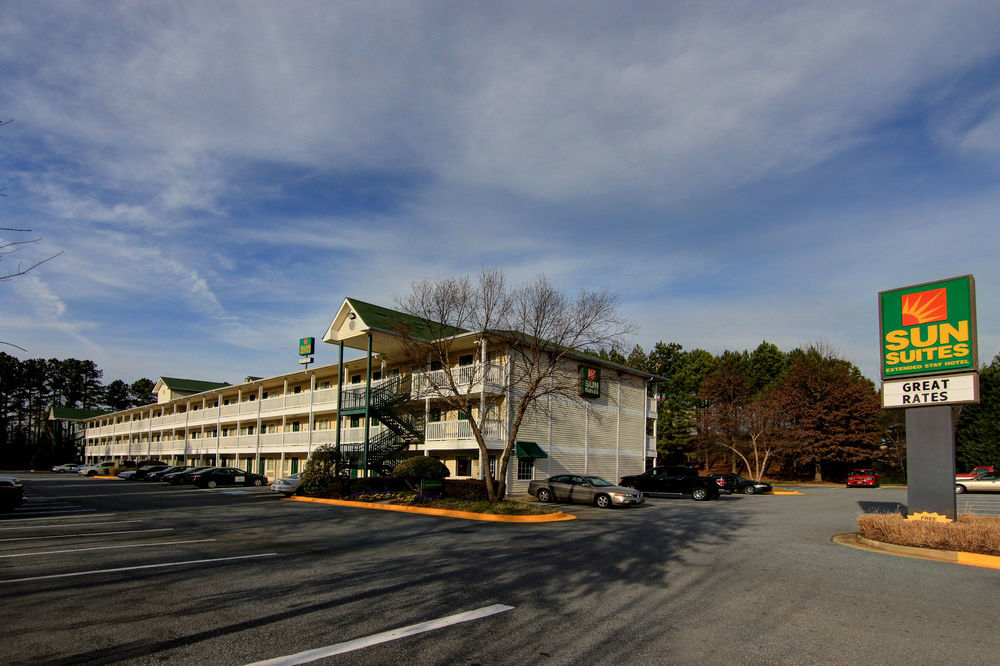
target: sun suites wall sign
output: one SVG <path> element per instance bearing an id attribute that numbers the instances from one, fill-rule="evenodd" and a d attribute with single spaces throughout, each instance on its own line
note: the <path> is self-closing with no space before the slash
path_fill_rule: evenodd
<path id="1" fill-rule="evenodd" d="M 882 370 L 882 379 L 975 371 L 978 365 L 976 335 L 974 278 L 969 275 L 931 283 L 911 286 L 879 293 Z"/>

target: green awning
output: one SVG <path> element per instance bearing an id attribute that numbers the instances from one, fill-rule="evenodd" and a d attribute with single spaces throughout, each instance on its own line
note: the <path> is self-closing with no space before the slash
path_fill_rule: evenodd
<path id="1" fill-rule="evenodd" d="M 516 457 L 521 458 L 547 458 L 547 454 L 542 450 L 538 444 L 534 442 L 518 441 L 516 444 Z"/>

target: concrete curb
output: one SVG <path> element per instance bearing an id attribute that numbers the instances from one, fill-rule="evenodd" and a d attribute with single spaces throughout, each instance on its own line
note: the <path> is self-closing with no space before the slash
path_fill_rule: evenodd
<path id="1" fill-rule="evenodd" d="M 403 505 L 396 505 L 294 496 L 284 499 L 290 501 L 307 502 L 350 507 L 383 510 L 441 516 L 483 521 L 514 523 L 544 523 L 574 520 L 577 516 L 559 512 L 550 514 L 528 515 L 509 515 L 485 514 L 443 509 L 437 509 Z"/>
<path id="2" fill-rule="evenodd" d="M 900 556 L 995 569 L 1000 569 L 1000 557 L 957 551 L 945 551 L 932 549 L 891 544 L 875 541 L 861 536 L 857 533 L 848 533 L 834 536 L 832 540 L 838 544 L 863 550 L 886 553 Z"/>

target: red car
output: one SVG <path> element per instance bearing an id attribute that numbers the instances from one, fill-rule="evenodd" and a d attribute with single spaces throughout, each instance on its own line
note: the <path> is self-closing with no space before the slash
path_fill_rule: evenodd
<path id="1" fill-rule="evenodd" d="M 879 474 L 874 469 L 866 468 L 860 468 L 852 471 L 847 477 L 847 487 L 879 487 Z"/>
<path id="2" fill-rule="evenodd" d="M 978 466 L 968 473 L 964 474 L 956 474 L 956 479 L 973 479 L 982 474 L 989 473 L 995 473 L 996 471 L 994 467 L 989 465 L 981 465 L 983 466 Z"/>

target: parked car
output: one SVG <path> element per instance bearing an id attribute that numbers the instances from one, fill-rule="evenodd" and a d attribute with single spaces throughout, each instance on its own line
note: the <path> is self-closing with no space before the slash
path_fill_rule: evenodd
<path id="1" fill-rule="evenodd" d="M 213 467 L 208 469 L 194 472 L 190 476 L 190 483 L 202 488 L 213 488 L 226 485 L 255 486 L 260 486 L 268 484 L 268 478 L 262 475 L 250 473 L 242 469 L 225 467 Z"/>
<path id="2" fill-rule="evenodd" d="M 97 463 L 85 465 L 78 470 L 78 473 L 87 476 L 96 476 L 100 475 L 105 476 L 112 475 L 118 468 L 118 463 L 111 461 L 106 461 Z"/>
<path id="3" fill-rule="evenodd" d="M 162 482 L 166 482 L 172 485 L 178 485 L 190 483 L 190 475 L 193 473 L 213 468 L 210 466 L 196 466 L 180 471 L 164 475 L 161 479 Z"/>
<path id="4" fill-rule="evenodd" d="M 956 480 L 961 479 L 973 479 L 985 473 L 994 473 L 998 471 L 993 466 L 989 465 L 982 465 L 974 468 L 970 472 L 962 474 L 956 474 Z"/>
<path id="5" fill-rule="evenodd" d="M 301 474 L 297 473 L 287 477 L 279 478 L 269 487 L 272 491 L 281 493 L 286 497 L 290 497 L 298 492 L 301 484 Z"/>
<path id="6" fill-rule="evenodd" d="M 618 486 L 600 477 L 583 475 L 556 475 L 544 480 L 537 480 L 529 482 L 528 493 L 542 502 L 561 501 L 594 504 L 602 509 L 613 505 L 635 505 L 644 503 L 643 493 Z"/>
<path id="7" fill-rule="evenodd" d="M 686 467 L 664 467 L 653 467 L 642 474 L 622 477 L 619 483 L 622 486 L 636 489 L 649 496 L 681 497 L 689 497 L 699 501 L 715 499 L 720 495 L 720 488 L 715 479 L 699 476 L 695 469 Z"/>
<path id="8" fill-rule="evenodd" d="M 169 468 L 167 464 L 156 464 L 154 465 L 148 465 L 140 468 L 135 471 L 130 480 L 146 480 L 149 474 Z"/>
<path id="9" fill-rule="evenodd" d="M 978 476 L 973 479 L 965 479 L 957 480 L 955 492 L 959 494 L 972 491 L 985 492 L 1000 492 L 1000 473 L 994 472 L 987 472 Z"/>
<path id="10" fill-rule="evenodd" d="M 859 468 L 852 471 L 847 477 L 847 487 L 879 487 L 879 473 L 873 469 L 867 468 Z"/>
<path id="11" fill-rule="evenodd" d="M 19 479 L 9 476 L 0 476 L 0 511 L 11 511 L 23 503 L 23 485 Z"/>
<path id="12" fill-rule="evenodd" d="M 165 475 L 177 472 L 180 472 L 192 469 L 192 466 L 170 466 L 160 470 L 151 472 L 142 480 L 147 481 L 161 481 Z"/>
<path id="13" fill-rule="evenodd" d="M 135 474 L 136 474 L 136 470 L 125 470 L 117 474 L 117 477 L 125 480 L 129 480 L 133 479 Z"/>
<path id="14" fill-rule="evenodd" d="M 68 463 L 54 466 L 51 471 L 59 473 L 63 473 L 72 472 L 81 465 L 78 463 Z"/>
<path id="15" fill-rule="evenodd" d="M 772 491 L 772 486 L 765 482 L 751 480 L 734 473 L 712 473 L 707 477 L 715 479 L 720 486 L 720 491 L 727 494 L 740 493 L 751 495 L 770 492 Z"/>

